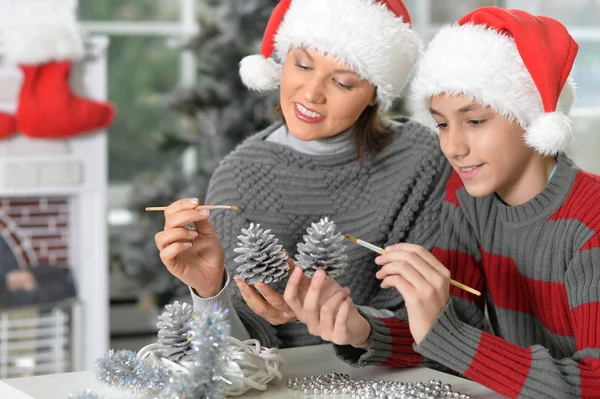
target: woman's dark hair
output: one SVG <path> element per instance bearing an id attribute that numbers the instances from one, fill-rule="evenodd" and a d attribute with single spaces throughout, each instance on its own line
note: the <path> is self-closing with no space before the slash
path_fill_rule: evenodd
<path id="1" fill-rule="evenodd" d="M 389 129 L 386 129 L 382 121 L 378 104 L 371 106 L 367 106 L 355 123 L 355 146 L 357 156 L 363 163 L 367 161 L 369 155 L 373 154 L 382 150 L 393 140 L 393 136 Z M 276 108 L 271 112 L 271 116 L 276 120 L 280 120 L 286 123 L 279 103 Z"/>

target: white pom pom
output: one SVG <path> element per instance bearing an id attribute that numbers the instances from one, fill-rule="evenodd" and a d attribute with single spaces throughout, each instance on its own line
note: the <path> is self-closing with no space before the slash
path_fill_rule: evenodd
<path id="1" fill-rule="evenodd" d="M 566 115 L 569 115 L 572 107 L 575 101 L 576 95 L 576 86 L 574 81 L 569 77 L 565 83 L 561 92 L 558 102 L 557 108 Z"/>
<path id="2" fill-rule="evenodd" d="M 240 76 L 244 85 L 253 90 L 262 91 L 275 89 L 279 86 L 281 74 L 281 66 L 272 59 L 267 59 L 260 55 L 251 55 L 242 59 L 240 63 Z"/>
<path id="3" fill-rule="evenodd" d="M 551 155 L 555 155 L 566 150 L 572 138 L 571 120 L 568 116 L 561 112 L 553 112 L 540 115 L 528 128 L 525 137 L 526 143 L 541 154 L 546 156 Z"/>

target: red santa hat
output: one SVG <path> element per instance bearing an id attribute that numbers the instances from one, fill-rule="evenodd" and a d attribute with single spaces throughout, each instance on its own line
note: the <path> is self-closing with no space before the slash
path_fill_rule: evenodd
<path id="1" fill-rule="evenodd" d="M 331 55 L 377 87 L 378 100 L 383 109 L 389 108 L 394 98 L 399 97 L 420 55 L 421 49 L 420 41 L 416 33 L 411 29 L 409 13 L 401 0 L 281 0 L 271 15 L 263 39 L 260 55 L 252 55 L 244 58 L 240 64 L 240 75 L 245 85 L 254 90 L 268 90 L 278 88 L 281 74 L 281 67 L 289 51 L 294 48 L 305 47 Z"/>
<path id="2" fill-rule="evenodd" d="M 421 116 L 431 119 L 428 110 L 432 96 L 444 93 L 452 95 L 466 95 L 501 114 L 515 120 L 526 130 L 525 139 L 527 144 L 543 155 L 554 155 L 565 150 L 571 138 L 571 123 L 568 115 L 575 99 L 575 87 L 569 76 L 579 47 L 561 23 L 551 18 L 533 15 L 520 10 L 507 10 L 495 7 L 483 7 L 466 15 L 456 24 L 442 28 L 430 43 L 419 66 L 411 89 Z"/>

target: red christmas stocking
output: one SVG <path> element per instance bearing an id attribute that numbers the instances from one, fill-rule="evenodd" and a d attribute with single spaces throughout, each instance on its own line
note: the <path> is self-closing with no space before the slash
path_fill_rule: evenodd
<path id="1" fill-rule="evenodd" d="M 24 75 L 24 82 L 21 89 L 16 119 L 18 131 L 28 136 L 38 138 L 66 138 L 104 128 L 111 124 L 115 115 L 115 110 L 112 104 L 93 101 L 74 95 L 70 89 L 69 80 L 71 65 L 71 61 L 62 61 L 58 62 L 50 62 L 37 65 L 20 65 Z"/>
<path id="2" fill-rule="evenodd" d="M 5 114 L 0 112 L 0 139 L 8 137 L 15 133 L 16 130 L 15 119 L 12 115 Z"/>

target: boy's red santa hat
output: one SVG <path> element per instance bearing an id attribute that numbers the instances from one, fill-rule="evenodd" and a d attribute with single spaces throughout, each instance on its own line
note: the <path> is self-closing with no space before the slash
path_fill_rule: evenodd
<path id="1" fill-rule="evenodd" d="M 252 55 L 244 58 L 240 65 L 240 74 L 245 86 L 255 90 L 268 90 L 278 88 L 282 66 L 290 49 L 304 47 L 333 56 L 376 87 L 379 104 L 385 109 L 389 108 L 394 98 L 399 97 L 420 55 L 421 49 L 420 41 L 417 35 L 410 27 L 410 15 L 401 0 L 281 0 L 271 16 L 264 34 L 260 55 Z"/>
<path id="2" fill-rule="evenodd" d="M 495 7 L 483 7 L 466 15 L 456 24 L 441 29 L 431 42 L 418 69 L 412 88 L 419 112 L 426 113 L 431 121 L 428 110 L 432 96 L 444 93 L 451 95 L 466 95 L 501 114 L 517 121 L 526 131 L 525 140 L 528 145 L 544 155 L 554 155 L 565 150 L 571 138 L 571 123 L 568 115 L 575 99 L 575 87 L 569 76 L 579 47 L 561 23 L 551 18 L 533 15 L 520 10 L 507 10 Z"/>

